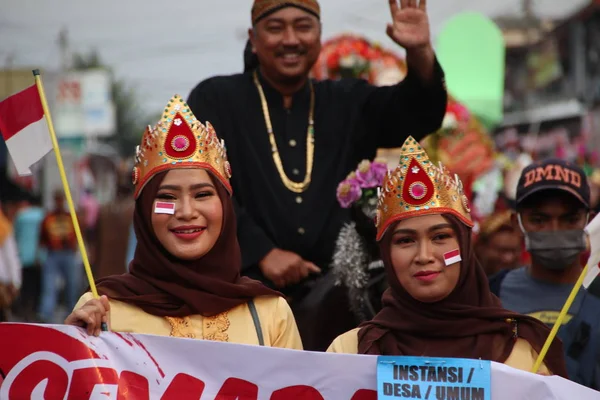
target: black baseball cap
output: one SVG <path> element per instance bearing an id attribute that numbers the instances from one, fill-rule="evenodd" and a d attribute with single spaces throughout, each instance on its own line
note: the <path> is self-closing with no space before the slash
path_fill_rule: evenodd
<path id="1" fill-rule="evenodd" d="M 578 199 L 588 210 L 590 206 L 590 188 L 584 171 L 576 164 L 559 159 L 551 158 L 541 161 L 532 163 L 523 170 L 518 183 L 516 197 L 516 203 L 517 207 L 527 198 L 535 193 L 546 190 L 558 190 L 566 192 Z"/>

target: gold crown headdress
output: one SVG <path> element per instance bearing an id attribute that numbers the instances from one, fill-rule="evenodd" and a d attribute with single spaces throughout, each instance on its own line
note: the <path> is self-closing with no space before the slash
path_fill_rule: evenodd
<path id="1" fill-rule="evenodd" d="M 166 170 L 180 168 L 201 168 L 209 170 L 218 178 L 231 195 L 232 191 L 229 181 L 231 174 L 231 168 L 227 159 L 224 141 L 218 138 L 214 129 L 208 121 L 205 126 L 197 120 L 186 103 L 179 95 L 174 95 L 165 108 L 161 118 L 155 127 L 148 126 L 142 137 L 142 142 L 136 149 L 135 164 L 132 177 L 135 188 L 134 198 L 138 197 L 146 183 L 156 174 Z"/>
<path id="2" fill-rule="evenodd" d="M 469 227 L 473 227 L 468 200 L 464 193 L 463 185 L 458 176 L 452 177 L 447 169 L 440 163 L 438 167 L 432 163 L 423 149 L 414 138 L 408 137 L 401 149 L 400 163 L 393 172 L 388 171 L 379 193 L 378 207 L 376 216 L 377 240 L 381 239 L 390 225 L 399 220 L 422 215 L 448 213 L 455 216 Z"/>

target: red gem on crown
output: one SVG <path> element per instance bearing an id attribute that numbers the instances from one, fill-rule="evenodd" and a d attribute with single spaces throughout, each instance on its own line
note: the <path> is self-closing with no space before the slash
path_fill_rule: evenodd
<path id="1" fill-rule="evenodd" d="M 420 199 L 424 198 L 427 193 L 427 189 L 425 185 L 421 182 L 415 182 L 410 185 L 409 189 L 409 193 L 413 198 L 417 200 L 422 200 Z"/>
<path id="2" fill-rule="evenodd" d="M 188 149 L 190 145 L 189 139 L 184 136 L 180 135 L 174 137 L 171 144 L 174 150 L 180 152 L 182 152 Z"/>

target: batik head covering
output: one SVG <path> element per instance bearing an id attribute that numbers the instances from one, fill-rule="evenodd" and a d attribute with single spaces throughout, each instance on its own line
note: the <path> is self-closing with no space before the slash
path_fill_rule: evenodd
<path id="1" fill-rule="evenodd" d="M 296 7 L 308 12 L 320 19 L 320 7 L 317 0 L 255 0 L 251 12 L 252 25 L 254 25 L 262 19 L 271 14 L 285 7 Z"/>

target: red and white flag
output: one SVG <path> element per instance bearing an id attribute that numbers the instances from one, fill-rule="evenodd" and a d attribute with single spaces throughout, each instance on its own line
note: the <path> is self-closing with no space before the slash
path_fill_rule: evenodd
<path id="1" fill-rule="evenodd" d="M 459 249 L 456 249 L 445 253 L 444 256 L 445 265 L 448 266 L 459 262 L 462 260 Z"/>
<path id="2" fill-rule="evenodd" d="M 52 143 L 37 86 L 34 84 L 28 88 L 7 98 L 0 103 L 0 131 L 19 175 L 31 175 L 30 167 L 45 156 L 52 148 Z"/>
<path id="3" fill-rule="evenodd" d="M 174 203 L 164 202 L 157 201 L 155 204 L 154 212 L 158 214 L 169 214 L 173 215 L 175 212 L 175 205 Z"/>

